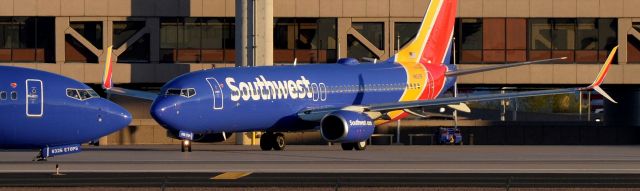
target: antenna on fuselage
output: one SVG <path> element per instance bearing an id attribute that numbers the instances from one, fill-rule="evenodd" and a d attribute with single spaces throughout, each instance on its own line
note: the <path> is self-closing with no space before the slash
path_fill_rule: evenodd
<path id="1" fill-rule="evenodd" d="M 293 66 L 296 66 L 297 64 L 297 58 L 294 58 Z"/>

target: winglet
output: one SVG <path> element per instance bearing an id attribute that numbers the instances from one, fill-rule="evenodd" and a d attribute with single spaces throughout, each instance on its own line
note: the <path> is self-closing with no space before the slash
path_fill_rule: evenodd
<path id="1" fill-rule="evenodd" d="M 615 53 L 617 52 L 618 46 L 617 46 L 612 49 L 612 50 L 604 64 L 601 69 L 597 77 L 593 83 L 589 86 L 583 89 L 584 90 L 594 90 L 610 101 L 614 103 L 617 103 L 614 99 L 605 92 L 600 86 L 603 82 L 609 70 L 614 57 L 615 57 Z"/>
<path id="2" fill-rule="evenodd" d="M 103 77 L 102 86 L 104 89 L 108 90 L 112 88 L 112 71 L 113 67 L 112 54 L 112 46 L 109 46 L 107 49 L 105 56 L 105 65 Z"/>

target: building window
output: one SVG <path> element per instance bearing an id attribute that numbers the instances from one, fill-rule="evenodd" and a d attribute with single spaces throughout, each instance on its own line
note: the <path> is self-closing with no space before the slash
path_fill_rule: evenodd
<path id="1" fill-rule="evenodd" d="M 234 62 L 235 58 L 234 41 L 234 37 L 235 30 L 233 18 L 162 18 L 160 26 L 160 44 L 161 62 L 172 63 L 172 62 L 201 63 L 213 63 Z"/>
<path id="2" fill-rule="evenodd" d="M 458 51 L 460 63 L 482 63 L 482 43 L 483 37 L 482 35 L 483 31 L 482 20 L 480 19 L 466 18 L 462 19 L 458 22 L 458 27 L 460 31 L 457 33 L 460 35 L 457 39 L 459 45 L 457 47 L 461 50 Z"/>
<path id="3" fill-rule="evenodd" d="M 627 38 L 628 45 L 627 54 L 628 55 L 627 59 L 628 63 L 640 63 L 640 40 L 634 36 L 632 35 L 628 35 Z"/>
<path id="4" fill-rule="evenodd" d="M 352 28 L 353 28 L 361 34 L 369 41 L 377 47 L 378 49 L 383 50 L 385 49 L 384 44 L 384 23 L 378 22 L 356 22 L 352 23 Z"/>
<path id="5" fill-rule="evenodd" d="M 51 63 L 55 62 L 55 50 L 54 35 L 55 23 L 53 17 L 0 17 L 0 62 L 46 62 Z"/>
<path id="6" fill-rule="evenodd" d="M 309 63 L 332 63 L 337 61 L 337 35 L 336 20 L 327 18 L 318 19 L 314 18 L 278 18 L 274 20 L 274 62 L 279 63 L 292 63 L 296 58 L 298 62 Z"/>
<path id="7" fill-rule="evenodd" d="M 395 50 L 398 50 L 403 47 L 412 40 L 416 36 L 421 25 L 421 23 L 415 22 L 396 22 L 394 28 Z"/>
<path id="8" fill-rule="evenodd" d="M 65 37 L 65 58 L 66 62 L 74 63 L 98 63 L 98 57 L 86 47 L 82 44 L 76 39 L 71 36 L 68 33 Z M 94 21 L 92 22 L 71 22 L 70 27 L 76 31 L 94 46 L 97 48 L 103 48 L 103 26 L 102 22 L 98 21 Z"/>
<path id="9" fill-rule="evenodd" d="M 355 58 L 359 60 L 362 60 L 363 58 L 378 59 L 380 58 L 374 53 L 370 50 L 357 39 L 351 35 L 348 35 L 347 41 L 348 55 L 349 58 Z"/>
<path id="10" fill-rule="evenodd" d="M 140 38 L 135 41 L 131 44 L 129 44 L 124 52 L 118 56 L 118 62 L 125 63 L 150 63 L 150 39 L 149 34 L 145 34 Z M 137 33 L 145 27 L 145 21 L 113 21 L 113 39 L 114 47 L 118 48 L 125 44 L 129 40 Z"/>
<path id="11" fill-rule="evenodd" d="M 539 18 L 526 19 L 522 18 L 493 18 L 477 19 L 464 18 L 457 20 L 456 43 L 458 44 L 456 53 L 461 63 L 494 63 L 517 62 L 564 57 L 568 59 L 554 61 L 554 63 L 602 63 L 607 57 L 609 52 L 617 42 L 617 19 L 593 19 L 583 18 L 577 19 L 559 18 L 555 19 Z"/>

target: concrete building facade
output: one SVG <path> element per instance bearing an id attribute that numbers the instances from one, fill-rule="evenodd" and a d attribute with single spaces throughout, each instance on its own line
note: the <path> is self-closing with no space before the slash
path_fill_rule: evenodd
<path id="1" fill-rule="evenodd" d="M 118 59 L 114 69 L 113 81 L 117 84 L 142 89 L 154 88 L 183 73 L 206 69 L 235 66 L 234 24 L 235 0 L 0 0 L 0 44 L 0 65 L 7 65 L 34 68 L 64 75 L 89 84 L 100 84 L 103 66 L 101 60 L 107 46 L 113 46 Z M 566 56 L 571 59 L 554 63 L 539 64 L 460 77 L 460 83 L 487 86 L 512 86 L 525 85 L 572 86 L 590 83 L 600 67 L 599 63 L 613 45 L 620 45 L 616 63 L 612 68 L 605 83 L 631 87 L 640 84 L 640 42 L 640 0 L 459 0 L 456 39 L 456 57 L 462 68 L 471 68 L 485 65 Z M 265 31 L 264 21 L 256 30 L 255 36 L 273 36 L 256 40 L 256 65 L 264 65 L 290 63 L 296 60 L 300 63 L 330 63 L 342 57 L 385 59 L 393 55 L 397 49 L 409 41 L 416 32 L 429 0 L 272 0 L 272 3 L 257 2 L 257 10 L 273 15 L 273 31 Z M 164 132 L 149 116 L 147 108 L 150 103 L 119 97 L 113 99 L 131 109 L 135 119 L 132 127 L 108 137 L 108 142 L 118 144 L 141 143 L 170 143 Z M 261 42 L 273 40 L 273 47 L 260 47 Z"/>

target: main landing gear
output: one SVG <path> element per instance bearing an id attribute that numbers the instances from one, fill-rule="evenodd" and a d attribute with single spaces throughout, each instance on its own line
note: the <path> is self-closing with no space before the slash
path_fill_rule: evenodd
<path id="1" fill-rule="evenodd" d="M 281 133 L 277 133 L 267 132 L 263 134 L 262 135 L 260 141 L 260 148 L 265 151 L 274 150 L 282 150 L 286 147 L 286 143 L 284 135 Z"/>
<path id="2" fill-rule="evenodd" d="M 42 162 L 47 161 L 47 157 L 43 156 L 43 152 L 42 149 L 39 153 L 38 151 L 38 155 L 35 157 L 34 158 L 32 161 L 38 161 L 38 162 L 42 161 L 44 161 Z"/>
<path id="3" fill-rule="evenodd" d="M 188 152 L 192 152 L 192 150 L 191 145 L 192 145 L 190 140 L 182 140 L 181 148 L 181 152 L 185 152 L 186 149 Z"/>
<path id="4" fill-rule="evenodd" d="M 362 142 L 345 143 L 341 143 L 341 146 L 343 150 L 354 150 L 354 149 L 359 151 L 364 150 L 366 149 L 367 143 L 366 141 L 360 141 Z"/>

